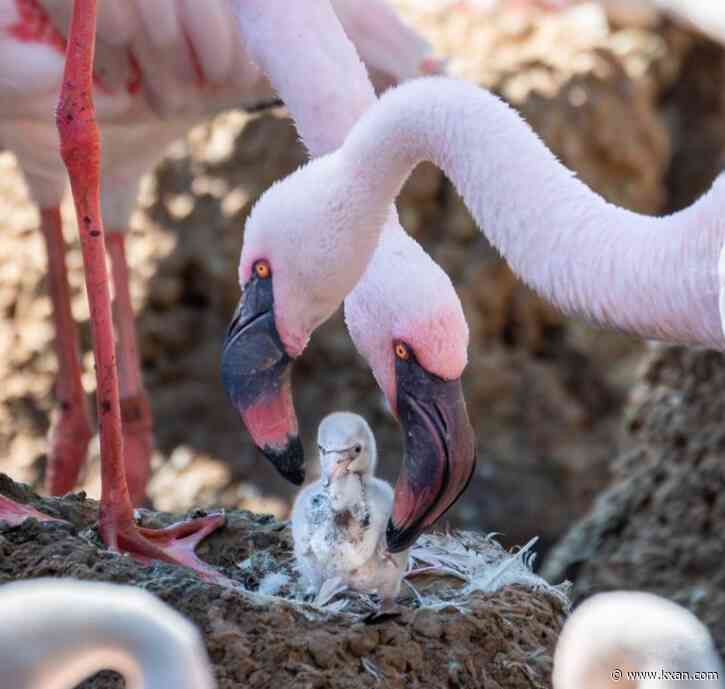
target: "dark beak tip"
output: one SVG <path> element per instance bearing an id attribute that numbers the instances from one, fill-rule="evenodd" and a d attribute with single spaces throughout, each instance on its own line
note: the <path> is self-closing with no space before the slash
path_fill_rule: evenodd
<path id="1" fill-rule="evenodd" d="M 387 548 L 389 552 L 395 554 L 403 551 L 410 547 L 415 541 L 419 535 L 413 528 L 400 528 L 396 527 L 392 519 L 389 519 L 386 531 L 386 538 Z"/>
<path id="2" fill-rule="evenodd" d="M 304 468 L 294 469 L 287 471 L 278 468 L 281 475 L 286 479 L 293 484 L 297 486 L 301 486 L 305 482 L 306 473 Z"/>
<path id="3" fill-rule="evenodd" d="M 304 456 L 304 450 L 300 439 L 297 435 L 288 437 L 288 442 L 286 447 L 280 450 L 275 448 L 267 447 L 262 448 L 263 453 L 274 465 L 279 473 L 287 480 L 295 485 L 302 485 L 305 479 Z"/>

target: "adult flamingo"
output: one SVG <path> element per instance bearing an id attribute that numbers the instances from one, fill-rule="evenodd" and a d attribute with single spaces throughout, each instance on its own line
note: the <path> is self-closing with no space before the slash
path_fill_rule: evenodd
<path id="1" fill-rule="evenodd" d="M 101 219 L 99 184 L 100 180 L 99 137 L 93 104 L 93 51 L 95 38 L 96 0 L 76 0 L 74 4 L 63 85 L 57 119 L 63 158 L 69 173 L 79 224 L 86 282 L 90 307 L 97 380 L 97 401 L 100 424 L 102 467 L 102 488 L 100 518 L 100 529 L 104 542 L 113 549 L 127 552 L 143 560 L 157 559 L 179 563 L 195 569 L 200 575 L 222 584 L 230 582 L 194 555 L 195 545 L 223 522 L 223 516 L 217 514 L 183 523 L 158 531 L 140 528 L 135 524 L 125 474 L 119 393 L 105 253 L 105 233 Z M 0 497 L 0 518 L 16 523 L 28 516 L 38 516 L 37 512 Z M 236 9 L 243 15 L 248 11 L 256 11 L 244 4 Z M 325 25 L 315 25 L 315 30 L 325 36 Z M 303 83 L 305 73 L 297 71 L 299 84 Z M 143 6 L 159 9 L 161 3 L 147 4 Z M 251 66 L 256 79 L 260 78 L 258 68 Z M 333 25 L 338 30 L 339 24 L 333 14 Z M 318 96 L 325 97 L 325 92 L 317 88 Z M 311 40 L 317 43 L 319 37 L 313 33 Z M 416 39 L 415 50 L 421 49 Z M 173 6 L 173 0 L 168 0 L 167 5 Z M 311 86 L 306 91 L 315 92 Z"/>
<path id="2" fill-rule="evenodd" d="M 99 10 L 94 80 L 103 147 L 101 205 L 109 231 L 107 245 L 115 295 L 113 319 L 117 334 L 126 469 L 132 501 L 137 504 L 145 494 L 152 448 L 152 422 L 139 364 L 125 250 L 125 236 L 141 176 L 158 161 L 167 145 L 209 115 L 227 107 L 259 108 L 277 98 L 236 33 L 232 13 L 237 0 L 156 0 L 152 3 L 135 1 L 123 3 L 103 2 Z M 40 215 L 49 261 L 49 284 L 52 301 L 59 367 L 57 386 L 59 413 L 51 433 L 48 468 L 48 491 L 62 495 L 75 486 L 92 432 L 81 379 L 78 343 L 71 308 L 59 207 L 67 182 L 51 115 L 61 79 L 65 41 L 72 4 L 64 0 L 0 0 L 0 145 L 16 152 Z M 335 10 L 371 68 L 389 83 L 417 75 L 428 59 L 429 47 L 380 0 L 362 6 L 350 0 L 334 0 Z M 300 85 L 306 80 L 286 56 L 285 67 Z M 275 50 L 286 55 L 275 40 Z M 310 92 L 320 94 L 320 89 L 309 87 Z"/>
<path id="3" fill-rule="evenodd" d="M 386 227 L 380 244 L 376 232 L 359 235 L 362 253 L 347 266 L 346 228 L 327 226 L 324 209 L 306 203 L 306 190 L 295 186 L 294 195 L 285 199 L 290 208 L 304 204 L 303 218 L 315 222 L 312 215 L 319 212 L 321 243 L 272 219 L 274 230 L 281 233 L 277 248 L 257 243 L 257 253 L 247 241 L 239 273 L 243 296 L 227 335 L 222 364 L 225 387 L 256 443 L 286 476 L 301 482 L 303 458 L 291 396 L 290 363 L 303 352 L 312 331 L 334 311 L 329 294 L 347 294 L 358 282 L 371 252 L 376 251 L 370 268 L 355 290 L 356 302 L 375 310 L 368 323 L 381 316 L 379 337 L 383 350 L 372 369 L 403 427 L 406 446 L 406 466 L 396 485 L 394 517 L 400 533 L 388 533 L 389 544 L 398 544 L 400 551 L 449 508 L 465 488 L 475 465 L 474 441 L 458 377 L 466 364 L 468 332 L 460 302 L 447 275 L 401 228 L 394 207 L 376 210 L 369 222 Z M 353 124 L 376 100 L 372 85 L 355 49 L 336 20 L 330 0 L 316 0 L 302 7 L 277 0 L 246 0 L 247 12 L 239 14 L 239 26 L 250 53 L 294 114 L 296 126 L 312 156 L 328 153 L 341 145 Z M 412 332 L 429 339 L 428 349 L 420 348 L 421 355 L 435 351 L 418 371 L 411 370 L 400 405 L 392 373 L 393 357 L 386 358 L 393 331 L 396 337 L 413 343 Z M 305 73 L 314 73 L 325 98 L 296 87 L 294 78 L 284 66 L 273 39 L 284 43 L 297 54 L 297 65 Z M 320 41 L 311 40 L 316 25 L 329 27 Z M 382 266 L 383 287 L 372 266 Z M 320 101 L 328 104 L 321 118 Z M 344 213 L 342 197 L 335 202 Z M 419 308 L 421 303 L 428 305 L 423 315 Z"/>
<path id="4" fill-rule="evenodd" d="M 617 591 L 595 595 L 579 606 L 565 624 L 558 641 L 554 658 L 553 689 L 613 689 L 624 686 L 633 689 L 666 689 L 670 687 L 720 689 L 724 688 L 722 664 L 707 628 L 689 611 L 663 598 L 649 593 Z"/>
<path id="5" fill-rule="evenodd" d="M 645 217 L 607 203 L 562 166 L 513 109 L 486 91 L 458 81 L 430 77 L 392 89 L 356 123 L 341 149 L 312 161 L 266 192 L 248 218 L 239 276 L 256 293 L 263 289 L 275 298 L 258 303 L 266 318 L 249 328 L 250 338 L 258 327 L 273 328 L 281 347 L 274 375 L 279 381 L 316 327 L 334 312 L 346 296 L 346 321 L 357 346 L 371 366 L 392 408 L 397 409 L 405 426 L 417 422 L 422 448 L 408 429 L 405 468 L 396 488 L 396 503 L 388 531 L 390 550 L 403 550 L 435 513 L 450 475 L 466 476 L 471 464 L 456 468 L 468 456 L 459 396 L 451 393 L 465 367 L 466 328 L 456 317 L 461 304 L 436 278 L 425 261 L 395 261 L 405 251 L 398 232 L 382 231 L 399 190 L 416 164 L 430 159 L 448 174 L 482 229 L 515 270 L 531 286 L 566 313 L 644 337 L 723 348 L 722 250 L 725 237 L 725 179 L 717 180 L 709 192 L 686 210 L 664 218 Z M 242 331 L 227 342 L 231 353 L 243 350 L 247 333 Z M 230 356 L 228 387 L 234 391 L 234 362 Z M 277 414 L 293 414 L 291 405 L 278 405 Z M 441 452 L 430 447 L 430 438 L 440 438 Z"/>
<path id="6" fill-rule="evenodd" d="M 3 624 L 0 628 L 0 665 L 2 669 L 4 689 L 71 689 L 98 671 L 109 669 L 119 672 L 130 689 L 212 689 L 216 686 L 203 642 L 197 629 L 181 615 L 147 592 L 132 587 L 71 580 L 37 579 L 4 585 L 0 589 L 0 606 L 3 611 Z"/>

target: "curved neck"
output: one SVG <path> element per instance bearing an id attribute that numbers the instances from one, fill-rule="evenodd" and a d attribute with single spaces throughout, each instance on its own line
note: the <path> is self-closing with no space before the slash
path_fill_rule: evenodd
<path id="1" fill-rule="evenodd" d="M 0 670 L 2 689 L 72 689 L 85 679 L 102 670 L 113 670 L 124 676 L 127 689 L 160 689 L 166 687 L 181 689 L 211 689 L 213 685 L 200 643 L 189 631 L 190 626 L 182 617 L 143 592 L 132 591 L 130 597 L 121 587 L 67 581 L 48 584 L 41 580 L 10 585 L 1 593 L 3 624 L 0 628 Z"/>
<path id="2" fill-rule="evenodd" d="M 432 78 L 418 80 L 392 90 L 361 118 L 341 150 L 346 177 L 364 201 L 367 214 L 392 204 L 413 168 L 424 159 L 434 162 L 451 178 L 479 226 L 522 279 L 565 312 L 641 336 L 689 344 L 700 344 L 721 347 L 724 340 L 719 311 L 718 261 L 725 233 L 718 209 L 724 189 L 719 184 L 689 209 L 665 218 L 650 218 L 616 207 L 593 192 L 560 163 L 515 111 L 490 93 L 459 81 Z"/>

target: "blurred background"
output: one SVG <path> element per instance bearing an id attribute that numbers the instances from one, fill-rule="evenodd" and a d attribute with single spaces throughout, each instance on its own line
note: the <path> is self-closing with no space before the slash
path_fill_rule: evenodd
<path id="1" fill-rule="evenodd" d="M 447 58 L 450 73 L 493 90 L 517 108 L 565 164 L 610 201 L 644 213 L 665 213 L 687 204 L 705 190 L 721 168 L 725 133 L 725 62 L 721 45 L 657 12 L 635 10 L 636 3 L 621 3 L 607 10 L 589 1 L 555 12 L 520 2 L 391 0 L 432 43 L 438 56 Z M 546 551 L 587 508 L 609 479 L 609 465 L 623 443 L 628 396 L 646 348 L 642 343 L 571 322 L 558 314 L 519 283 L 476 228 L 452 186 L 438 170 L 425 164 L 411 177 L 398 202 L 402 223 L 450 274 L 462 300 L 471 330 L 470 362 L 464 380 L 470 414 L 478 435 L 479 461 L 473 484 L 449 516 L 453 526 L 500 532 L 507 546 L 540 536 L 539 551 Z M 181 511 L 197 506 L 239 507 L 286 516 L 293 492 L 254 448 L 224 394 L 219 377 L 220 348 L 228 321 L 239 296 L 237 269 L 245 218 L 256 198 L 276 179 L 289 173 L 306 158 L 284 109 L 257 115 L 226 112 L 173 145 L 154 173 L 145 179 L 128 249 L 145 379 L 153 410 L 157 445 L 149 496 L 158 509 Z M 40 221 L 10 152 L 0 154 L 0 471 L 42 489 L 56 365 Z M 297 410 L 309 459 L 314 459 L 316 428 L 323 415 L 342 408 L 366 416 L 378 438 L 383 475 L 393 481 L 402 458 L 398 431 L 367 368 L 353 349 L 339 314 L 318 332 L 295 369 Z M 88 312 L 82 285 L 81 258 L 69 203 L 64 205 L 75 315 L 81 326 L 87 395 L 94 393 Z M 97 443 L 82 485 L 91 497 L 100 495 Z"/>

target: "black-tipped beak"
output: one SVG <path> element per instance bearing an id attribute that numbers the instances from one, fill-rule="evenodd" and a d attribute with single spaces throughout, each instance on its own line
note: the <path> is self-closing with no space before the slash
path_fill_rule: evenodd
<path id="1" fill-rule="evenodd" d="M 476 459 L 474 434 L 469 421 L 460 379 L 447 381 L 425 371 L 412 354 L 407 360 L 396 359 L 397 408 L 405 439 L 405 449 L 403 467 L 396 485 L 394 506 L 387 530 L 387 544 L 390 552 L 399 552 L 411 546 L 423 530 L 429 527 L 451 507 L 466 488 L 473 474 Z"/>
<path id="2" fill-rule="evenodd" d="M 304 454 L 299 436 L 291 389 L 291 372 L 293 360 L 287 353 L 277 331 L 275 323 L 272 278 L 260 278 L 255 275 L 247 283 L 225 339 L 222 357 L 222 380 L 228 396 L 239 412 L 256 445 L 286 479 L 297 485 L 304 481 Z"/>

